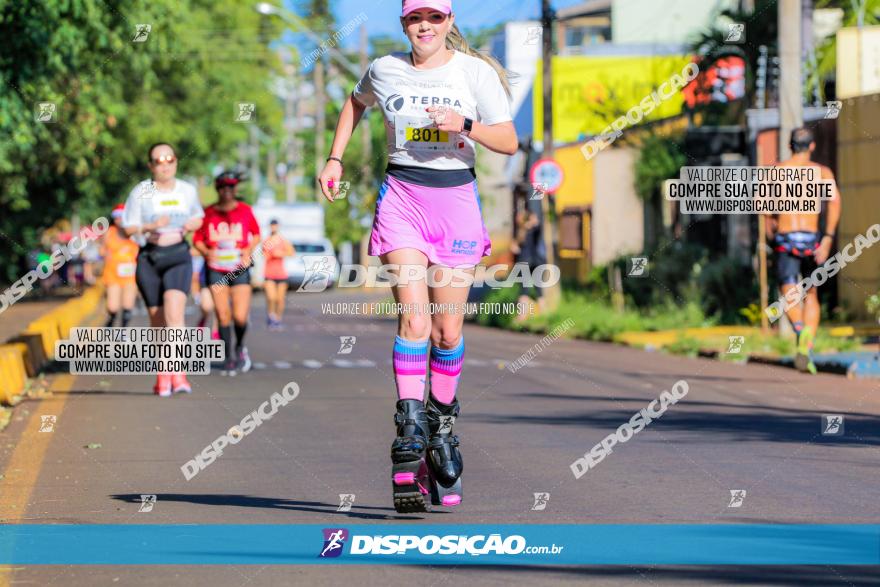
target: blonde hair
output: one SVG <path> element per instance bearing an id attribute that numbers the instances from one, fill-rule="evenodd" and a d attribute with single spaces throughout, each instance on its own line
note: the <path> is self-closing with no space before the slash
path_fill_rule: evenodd
<path id="1" fill-rule="evenodd" d="M 459 51 L 482 60 L 489 64 L 496 72 L 507 95 L 511 97 L 510 79 L 511 75 L 494 57 L 482 53 L 471 47 L 458 28 L 454 23 L 447 34 L 446 43 L 447 48 Z"/>

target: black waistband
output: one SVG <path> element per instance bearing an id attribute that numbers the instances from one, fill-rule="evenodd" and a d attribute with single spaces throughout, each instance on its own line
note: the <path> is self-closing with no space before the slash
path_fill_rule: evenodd
<path id="1" fill-rule="evenodd" d="M 455 187 L 468 184 L 474 181 L 476 177 L 474 168 L 448 170 L 444 169 L 435 169 L 400 165 L 400 164 L 388 163 L 386 170 L 388 175 L 405 182 L 428 187 Z"/>
<path id="2" fill-rule="evenodd" d="M 159 245 L 154 243 L 148 242 L 141 248 L 142 251 L 159 250 L 171 250 L 172 248 L 176 248 L 185 247 L 189 250 L 189 243 L 185 240 L 169 245 Z"/>

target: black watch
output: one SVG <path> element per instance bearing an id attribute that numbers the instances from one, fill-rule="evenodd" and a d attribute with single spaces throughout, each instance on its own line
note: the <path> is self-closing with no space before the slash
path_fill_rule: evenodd
<path id="1" fill-rule="evenodd" d="M 463 128 L 460 134 L 467 136 L 471 132 L 474 121 L 470 118 L 466 117 L 464 119 Z"/>

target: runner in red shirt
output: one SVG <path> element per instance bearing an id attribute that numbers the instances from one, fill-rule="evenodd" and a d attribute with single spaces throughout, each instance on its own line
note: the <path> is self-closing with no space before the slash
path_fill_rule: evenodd
<path id="1" fill-rule="evenodd" d="M 214 299 L 220 335 L 226 346 L 226 360 L 220 374 L 234 376 L 237 370 L 247 372 L 252 364 L 243 341 L 247 328 L 252 291 L 250 281 L 251 253 L 260 241 L 260 229 L 250 206 L 237 198 L 237 187 L 241 180 L 238 174 L 225 171 L 215 179 L 215 186 L 218 192 L 218 202 L 205 209 L 205 217 L 202 226 L 194 235 L 193 244 L 207 259 L 207 281 Z M 233 354 L 231 326 L 233 322 L 236 336 L 236 346 Z"/>

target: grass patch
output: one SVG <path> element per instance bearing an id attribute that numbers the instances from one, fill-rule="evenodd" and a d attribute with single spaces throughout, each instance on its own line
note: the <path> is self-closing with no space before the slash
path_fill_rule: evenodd
<path id="1" fill-rule="evenodd" d="M 587 294 L 568 291 L 564 291 L 559 307 L 553 312 L 532 317 L 523 322 L 518 329 L 536 332 L 548 332 L 567 320 L 573 321 L 574 325 L 567 333 L 569 337 L 600 341 L 612 341 L 617 334 L 628 331 L 654 331 L 678 328 L 712 326 L 715 322 L 704 316 L 698 304 L 690 303 L 683 306 L 668 305 L 643 312 L 626 309 L 622 312 L 618 312 L 608 303 Z"/>

